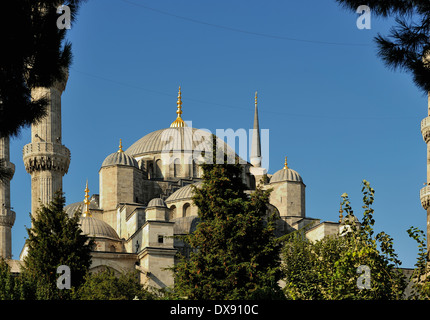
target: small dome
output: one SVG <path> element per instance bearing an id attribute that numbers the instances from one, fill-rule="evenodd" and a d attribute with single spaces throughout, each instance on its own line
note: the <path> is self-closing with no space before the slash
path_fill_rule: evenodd
<path id="1" fill-rule="evenodd" d="M 108 224 L 102 220 L 91 217 L 81 217 L 80 220 L 81 228 L 84 234 L 90 237 L 101 238 L 105 238 L 115 240 L 119 240 L 119 237 L 115 230 Z"/>
<path id="2" fill-rule="evenodd" d="M 64 207 L 64 211 L 66 212 L 69 217 L 73 217 L 77 210 L 79 215 L 83 214 L 85 206 L 84 201 L 82 201 L 78 202 L 72 203 Z M 89 209 L 99 209 L 99 195 L 92 195 L 90 199 Z"/>
<path id="3" fill-rule="evenodd" d="M 301 176 L 294 170 L 287 168 L 283 168 L 275 173 L 270 180 L 270 184 L 271 183 L 286 181 L 290 181 L 303 182 Z"/>
<path id="4" fill-rule="evenodd" d="M 154 207 L 161 207 L 165 208 L 166 206 L 166 204 L 163 199 L 159 198 L 155 198 L 151 200 L 150 200 L 147 206 L 147 208 Z"/>
<path id="5" fill-rule="evenodd" d="M 198 182 L 196 183 L 187 185 L 179 189 L 169 196 L 166 200 L 166 202 L 172 202 L 184 199 L 189 199 L 193 197 L 194 193 L 192 187 L 192 185 L 199 187 L 202 183 L 203 182 Z"/>
<path id="6" fill-rule="evenodd" d="M 107 156 L 103 162 L 101 167 L 106 167 L 116 165 L 130 166 L 138 168 L 138 164 L 136 160 L 134 158 L 122 151 L 118 151 Z"/>

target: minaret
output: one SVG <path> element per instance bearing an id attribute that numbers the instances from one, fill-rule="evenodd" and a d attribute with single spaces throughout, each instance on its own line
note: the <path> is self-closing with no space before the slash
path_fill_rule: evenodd
<path id="1" fill-rule="evenodd" d="M 32 195 L 31 212 L 34 216 L 39 208 L 39 203 L 46 204 L 50 202 L 57 191 L 62 190 L 62 177 L 67 173 L 70 162 L 70 151 L 62 144 L 61 115 L 61 97 L 62 93 L 65 89 L 67 79 L 63 82 L 57 82 L 50 88 L 39 87 L 32 90 L 32 99 L 37 99 L 44 97 L 48 99 L 47 114 L 40 122 L 31 125 L 31 142 L 23 147 L 23 159 L 26 170 L 31 176 L 31 197 Z"/>
<path id="2" fill-rule="evenodd" d="M 251 164 L 255 167 L 261 167 L 261 159 L 262 161 L 261 152 L 261 143 L 260 138 L 259 121 L 258 117 L 257 96 L 257 90 L 255 93 L 255 102 L 254 119 L 253 130 L 252 141 L 250 159 Z"/>
<path id="3" fill-rule="evenodd" d="M 14 223 L 15 219 L 15 212 L 11 210 L 10 193 L 10 180 L 11 180 L 15 170 L 15 166 L 10 161 L 9 137 L 0 137 L 0 157 L 3 161 L 3 165 L 11 171 L 11 176 L 5 179 L 5 181 L 0 181 L 0 257 L 7 259 L 10 259 L 12 255 L 11 242 L 11 229 Z"/>
<path id="4" fill-rule="evenodd" d="M 424 140 L 427 145 L 427 179 L 425 184 L 426 186 L 420 190 L 420 197 L 421 203 L 423 207 L 427 212 L 427 248 L 430 249 L 430 241 L 429 237 L 430 233 L 430 92 L 428 95 L 428 116 L 421 121 L 421 130 Z"/>
<path id="5" fill-rule="evenodd" d="M 256 184 L 257 182 L 258 184 L 267 172 L 267 170 L 261 167 L 262 163 L 261 148 L 261 143 L 260 134 L 258 113 L 257 100 L 257 92 L 255 92 L 255 97 L 254 101 L 255 105 L 254 112 L 254 118 L 253 129 L 249 130 L 252 134 L 250 160 L 251 165 L 249 169 L 251 174 L 254 175 Z"/>

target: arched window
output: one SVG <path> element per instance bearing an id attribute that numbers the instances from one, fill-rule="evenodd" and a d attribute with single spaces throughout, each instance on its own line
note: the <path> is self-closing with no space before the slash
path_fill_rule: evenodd
<path id="1" fill-rule="evenodd" d="M 148 179 L 152 179 L 154 176 L 153 165 L 152 161 L 148 163 L 147 175 Z"/>
<path id="2" fill-rule="evenodd" d="M 163 177 L 162 172 L 162 164 L 161 159 L 157 159 L 159 160 L 156 160 L 155 167 L 155 177 L 157 178 L 161 178 Z"/>
<path id="3" fill-rule="evenodd" d="M 191 216 L 191 207 L 189 203 L 185 203 L 183 207 L 183 217 Z"/>
<path id="4" fill-rule="evenodd" d="M 194 159 L 192 162 L 192 175 L 195 179 L 196 178 L 199 176 L 198 173 L 199 167 L 195 161 Z"/>
<path id="5" fill-rule="evenodd" d="M 170 208 L 168 219 L 169 220 L 171 220 L 176 217 L 176 206 L 174 205 L 173 204 Z"/>
<path id="6" fill-rule="evenodd" d="M 182 168 L 181 163 L 179 158 L 176 158 L 174 161 L 174 177 L 178 177 L 182 176 Z"/>

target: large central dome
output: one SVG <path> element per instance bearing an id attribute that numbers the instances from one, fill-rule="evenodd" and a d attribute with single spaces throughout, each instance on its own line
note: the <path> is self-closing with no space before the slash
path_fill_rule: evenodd
<path id="1" fill-rule="evenodd" d="M 181 119 L 182 111 L 181 87 L 179 87 L 177 106 L 177 118 L 170 126 L 170 128 L 163 129 L 152 132 L 146 135 L 137 141 L 128 148 L 125 153 L 135 158 L 141 156 L 153 154 L 157 154 L 175 152 L 180 152 L 193 153 L 194 151 L 201 152 L 205 151 L 211 153 L 213 150 L 212 144 L 214 135 L 207 131 L 200 129 L 190 127 Z M 216 137 L 217 150 L 222 149 L 226 155 L 230 156 L 231 155 L 237 156 L 233 149 L 229 146 L 221 139 Z M 234 142 L 236 137 L 232 136 Z"/>
<path id="2" fill-rule="evenodd" d="M 186 151 L 190 152 L 197 151 L 201 151 L 212 152 L 212 134 L 206 131 L 200 129 L 188 127 L 171 127 L 152 132 L 144 136 L 129 147 L 125 152 L 131 156 L 135 157 L 147 154 L 152 154 L 165 152 Z M 218 149 L 221 145 L 226 152 L 234 152 L 223 140 L 216 138 Z"/>

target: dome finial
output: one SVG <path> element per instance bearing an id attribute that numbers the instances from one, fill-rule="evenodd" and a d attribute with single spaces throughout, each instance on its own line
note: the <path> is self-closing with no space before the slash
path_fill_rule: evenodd
<path id="1" fill-rule="evenodd" d="M 284 168 L 282 169 L 288 169 L 287 158 L 288 157 L 285 157 Z"/>
<path id="2" fill-rule="evenodd" d="M 118 152 L 125 152 L 123 150 L 122 143 L 122 139 L 120 139 L 119 144 L 119 148 Z"/>
<path id="3" fill-rule="evenodd" d="M 171 127 L 186 127 L 186 125 L 184 121 L 183 121 L 181 117 L 182 113 L 182 106 L 181 91 L 181 87 L 179 86 L 178 98 L 177 103 L 177 109 L 176 114 L 177 112 L 177 117 L 175 121 L 169 126 Z"/>
<path id="4" fill-rule="evenodd" d="M 89 197 L 88 180 L 86 182 L 86 187 L 84 191 L 85 191 L 84 208 L 83 216 L 86 217 L 91 217 L 91 213 L 89 209 L 90 202 Z"/>

